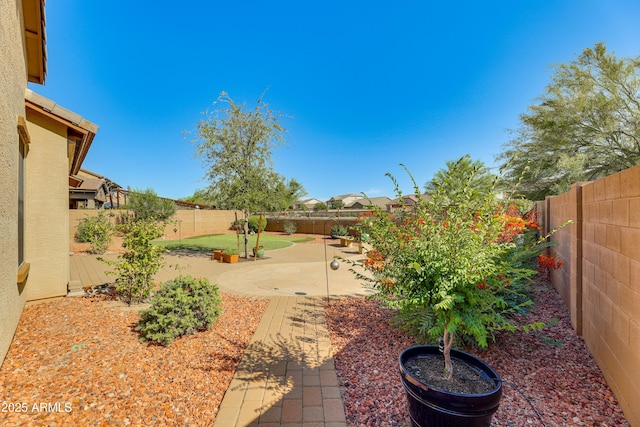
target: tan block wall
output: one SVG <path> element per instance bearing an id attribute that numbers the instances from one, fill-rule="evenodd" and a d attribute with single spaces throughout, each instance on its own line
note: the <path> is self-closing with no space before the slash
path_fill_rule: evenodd
<path id="1" fill-rule="evenodd" d="M 27 182 L 25 248 L 25 256 L 31 267 L 28 283 L 25 289 L 27 301 L 66 296 L 69 277 L 69 262 L 68 179 L 67 128 L 59 122 L 28 109 L 27 116 L 27 124 L 31 141 L 27 164 Z"/>
<path id="2" fill-rule="evenodd" d="M 572 322 L 577 331 L 582 334 L 589 349 L 619 401 L 627 419 L 632 426 L 640 426 L 640 365 L 640 165 L 594 182 L 574 186 L 570 192 L 546 199 L 547 216 L 542 222 L 549 222 L 551 227 L 556 226 L 566 219 L 578 218 L 579 222 L 556 233 L 552 238 L 560 244 L 551 249 L 552 254 L 568 264 L 559 271 L 554 273 L 552 279 L 571 311 Z"/>
<path id="3" fill-rule="evenodd" d="M 557 244 L 549 249 L 549 253 L 557 260 L 564 263 L 563 267 L 551 273 L 554 286 L 562 297 L 570 312 L 572 325 L 577 332 L 581 334 L 582 326 L 582 308 L 581 241 L 582 231 L 581 194 L 582 189 L 580 184 L 574 184 L 570 191 L 558 196 L 548 198 L 546 205 L 547 217 L 544 222 L 547 233 L 554 229 L 558 229 L 551 238 Z M 572 224 L 566 224 L 569 220 Z"/>
<path id="4" fill-rule="evenodd" d="M 224 233 L 229 231 L 232 223 L 235 219 L 235 211 L 223 210 L 197 210 L 178 210 L 174 216 L 166 225 L 163 239 L 172 240 L 185 238 L 199 235 Z M 68 243 L 73 242 L 77 226 L 80 220 L 86 216 L 97 216 L 101 210 L 81 209 L 68 210 L 69 224 L 69 231 L 66 251 L 68 252 Z M 122 214 L 126 215 L 129 211 L 121 210 L 103 210 L 107 215 L 113 214 L 112 221 L 115 224 L 117 216 Z M 242 217 L 238 212 L 238 218 Z"/>
<path id="5" fill-rule="evenodd" d="M 284 232 L 284 223 L 289 220 L 297 226 L 296 233 L 311 234 L 321 234 L 329 235 L 331 228 L 339 223 L 344 226 L 350 227 L 356 224 L 356 218 L 333 218 L 329 219 L 325 218 L 285 218 L 287 217 L 273 218 L 269 217 L 267 224 L 266 231 L 280 232 Z"/>
<path id="6" fill-rule="evenodd" d="M 0 242 L 0 323 L 0 365 L 9 348 L 25 303 L 25 292 L 20 293 L 17 284 L 18 262 L 18 232 L 17 228 L 18 218 L 18 183 L 17 179 L 18 173 L 19 139 L 17 128 L 17 116 L 25 116 L 24 98 L 27 85 L 27 76 L 23 43 L 22 8 L 19 1 L 8 0 L 0 2 L 0 75 Z"/>
<path id="7" fill-rule="evenodd" d="M 201 235 L 224 233 L 229 231 L 233 222 L 236 218 L 235 211 L 223 210 L 204 210 L 195 209 L 191 210 L 178 210 L 176 214 L 166 226 L 164 238 L 171 240 Z M 237 217 L 242 219 L 242 214 L 238 212 Z"/>

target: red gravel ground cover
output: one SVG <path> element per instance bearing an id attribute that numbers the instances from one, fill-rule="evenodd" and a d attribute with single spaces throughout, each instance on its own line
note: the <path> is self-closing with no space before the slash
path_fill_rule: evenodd
<path id="1" fill-rule="evenodd" d="M 211 330 L 180 338 L 167 347 L 139 343 L 137 334 L 133 329 L 138 318 L 138 312 L 100 297 L 74 297 L 25 308 L 13 342 L 0 371 L 0 426 L 100 426 L 105 425 L 130 426 L 162 426 L 211 425 L 216 416 L 217 410 L 239 362 L 267 305 L 268 300 L 256 300 L 222 293 L 223 312 Z"/>
<path id="2" fill-rule="evenodd" d="M 496 342 L 486 350 L 463 349 L 483 359 L 496 369 L 505 382 L 500 407 L 494 416 L 492 425 L 496 427 L 553 426 L 628 426 L 615 398 L 583 341 L 571 328 L 569 314 L 561 299 L 551 284 L 542 278 L 537 278 L 536 309 L 527 316 L 529 322 L 544 321 L 550 325 L 541 332 L 530 334 L 499 334 Z M 343 298 L 330 301 L 326 307 L 327 319 L 332 343 L 336 349 L 335 364 L 343 391 L 347 419 L 351 426 L 410 426 L 405 394 L 400 381 L 398 358 L 403 349 L 414 344 L 413 340 L 404 333 L 389 327 L 391 317 L 389 311 L 379 307 L 375 301 L 358 298 Z"/>

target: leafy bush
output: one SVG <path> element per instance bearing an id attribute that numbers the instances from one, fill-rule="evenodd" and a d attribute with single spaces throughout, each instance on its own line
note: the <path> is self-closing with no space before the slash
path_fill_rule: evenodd
<path id="1" fill-rule="evenodd" d="M 345 226 L 341 225 L 335 225 L 331 228 L 330 233 L 330 235 L 332 239 L 334 239 L 340 236 L 344 236 L 348 235 L 348 230 Z"/>
<path id="2" fill-rule="evenodd" d="M 443 173 L 442 180 L 433 186 L 430 199 L 424 200 L 417 185 L 415 187 L 416 204 L 406 208 L 406 215 L 393 216 L 378 208 L 360 224 L 361 232 L 369 236 L 369 241 L 379 257 L 370 259 L 363 265 L 368 274 L 356 273 L 357 277 L 368 283 L 376 292 L 375 297 L 398 312 L 397 322 L 421 341 L 436 342 L 442 337 L 444 341 L 445 370 L 450 379 L 452 372 L 450 350 L 455 338 L 484 347 L 494 338 L 494 332 L 501 330 L 514 331 L 519 328 L 511 315 L 525 311 L 533 304 L 530 277 L 536 272 L 527 261 L 539 253 L 542 245 L 534 236 L 537 230 L 535 218 L 522 217 L 514 208 L 502 206 L 492 192 L 476 192 L 472 186 L 479 167 L 460 169 L 464 164 L 463 158 Z M 542 328 L 541 322 L 522 326 L 525 330 Z M 403 197 L 395 180 L 397 197 Z M 463 179 L 451 179 L 463 173 Z M 358 263 L 350 262 L 357 269 Z"/>
<path id="3" fill-rule="evenodd" d="M 173 201 L 159 197 L 154 190 L 149 188 L 145 190 L 130 190 L 126 207 L 130 210 L 134 211 L 136 220 L 149 220 L 166 221 L 175 214 L 176 208 Z"/>
<path id="4" fill-rule="evenodd" d="M 118 225 L 117 230 L 123 233 L 123 247 L 128 251 L 120 255 L 116 261 L 101 260 L 107 264 L 115 267 L 115 271 L 108 271 L 107 274 L 117 275 L 117 284 L 116 289 L 127 304 L 143 302 L 148 297 L 153 284 L 153 278 L 162 265 L 164 248 L 153 244 L 152 241 L 163 235 L 164 226 L 152 220 L 139 220 Z"/>
<path id="5" fill-rule="evenodd" d="M 75 241 L 82 243 L 91 243 L 90 253 L 103 254 L 107 250 L 110 243 L 113 232 L 113 227 L 108 218 L 103 212 L 99 212 L 98 217 L 86 216 L 79 221 L 75 236 Z"/>
<path id="6" fill-rule="evenodd" d="M 283 225 L 285 234 L 289 234 L 288 235 L 295 233 L 297 231 L 297 227 L 295 223 L 291 221 L 285 221 Z"/>
<path id="7" fill-rule="evenodd" d="M 326 203 L 322 202 L 318 202 L 318 203 L 314 205 L 313 210 L 315 211 L 328 210 L 328 207 Z"/>
<path id="8" fill-rule="evenodd" d="M 260 221 L 260 232 L 264 231 L 266 227 L 267 223 L 267 219 L 263 216 L 261 222 L 259 216 L 250 216 L 248 220 L 248 227 L 250 232 L 257 233 L 258 231 L 258 224 Z"/>
<path id="9" fill-rule="evenodd" d="M 206 279 L 194 278 L 190 276 L 181 276 L 175 279 L 165 282 L 153 296 L 150 308 L 142 311 L 136 330 L 140 332 L 142 342 L 150 341 L 163 345 L 169 345 L 178 337 L 200 331 L 210 329 L 222 311 L 221 300 L 218 287 L 212 284 Z"/>

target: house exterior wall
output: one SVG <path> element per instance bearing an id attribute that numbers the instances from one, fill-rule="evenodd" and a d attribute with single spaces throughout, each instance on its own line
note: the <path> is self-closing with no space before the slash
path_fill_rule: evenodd
<path id="1" fill-rule="evenodd" d="M 0 307 L 0 365 L 4 358 L 10 345 L 25 302 L 25 292 L 21 292 L 17 286 L 18 264 L 18 232 L 17 228 L 18 218 L 18 175 L 19 137 L 17 129 L 17 116 L 25 116 L 24 98 L 27 81 L 26 58 L 23 36 L 21 2 L 9 0 L 0 2 L 0 59 L 0 120 L 0 239 L 2 243 L 0 247 Z"/>
<path id="2" fill-rule="evenodd" d="M 60 122 L 27 108 L 27 123 L 31 141 L 27 164 L 27 179 L 26 220 L 25 255 L 31 264 L 29 280 L 25 289 L 27 302 L 37 300 L 65 296 L 69 279 L 69 257 L 68 184 L 67 127 Z"/>
<path id="3" fill-rule="evenodd" d="M 640 426 L 640 373 L 640 165 L 593 182 L 574 185 L 569 192 L 558 196 L 549 197 L 543 204 L 537 204 L 537 210 L 544 213 L 542 221 L 546 230 L 552 229 L 571 218 L 575 223 L 558 231 L 551 239 L 559 244 L 549 249 L 552 256 L 565 262 L 565 266 L 552 273 L 552 280 L 570 310 L 572 323 L 578 333 L 580 333 L 618 400 L 630 425 Z"/>

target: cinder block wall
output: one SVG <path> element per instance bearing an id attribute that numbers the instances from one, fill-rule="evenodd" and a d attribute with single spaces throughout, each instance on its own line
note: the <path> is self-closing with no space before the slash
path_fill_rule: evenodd
<path id="1" fill-rule="evenodd" d="M 350 227 L 356 224 L 356 218 L 351 217 L 339 218 L 292 218 L 282 217 L 278 218 L 268 217 L 267 222 L 266 231 L 279 232 L 284 232 L 284 223 L 290 221 L 296 225 L 296 233 L 329 235 L 332 227 L 338 224 L 340 224 L 346 227 Z"/>
<path id="2" fill-rule="evenodd" d="M 192 210 L 178 210 L 174 216 L 166 225 L 164 238 L 171 240 L 200 235 L 211 234 L 224 233 L 229 231 L 233 222 L 236 218 L 235 211 L 225 210 L 202 210 L 194 209 Z M 242 219 L 242 214 L 238 212 L 237 217 Z"/>
<path id="3" fill-rule="evenodd" d="M 590 183 L 575 185 L 568 193 L 548 198 L 542 207 L 545 211 L 542 222 L 548 230 L 571 218 L 576 223 L 557 232 L 551 239 L 559 243 L 550 250 L 551 254 L 567 264 L 552 275 L 552 280 L 570 309 L 572 322 L 577 332 L 582 334 L 589 349 L 619 401 L 626 417 L 632 426 L 640 426 L 640 358 L 640 165 Z"/>
<path id="4" fill-rule="evenodd" d="M 582 232 L 581 184 L 574 184 L 569 191 L 561 195 L 547 198 L 546 203 L 547 218 L 544 222 L 547 234 L 557 228 L 551 239 L 557 244 L 551 247 L 548 252 L 557 260 L 564 263 L 563 267 L 551 272 L 552 282 L 570 311 L 572 325 L 578 334 L 582 334 L 582 246 L 581 242 Z"/>
<path id="5" fill-rule="evenodd" d="M 230 228 L 232 223 L 235 219 L 235 211 L 223 210 L 195 210 L 178 210 L 174 216 L 166 225 L 165 230 L 164 239 L 172 240 L 207 234 L 226 233 Z M 73 209 L 69 211 L 69 241 L 72 242 L 74 238 L 78 223 L 84 216 L 97 216 L 101 210 L 79 209 L 77 210 Z M 112 222 L 115 222 L 118 215 L 125 215 L 129 212 L 125 210 L 102 210 L 107 215 L 113 214 Z M 242 215 L 238 212 L 238 219 Z"/>

